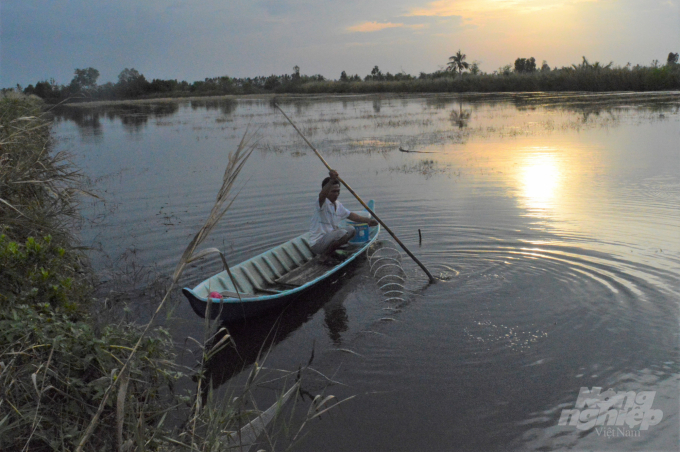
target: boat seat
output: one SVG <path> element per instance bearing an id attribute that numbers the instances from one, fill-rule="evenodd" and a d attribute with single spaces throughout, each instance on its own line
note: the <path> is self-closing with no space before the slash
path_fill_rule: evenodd
<path id="1" fill-rule="evenodd" d="M 329 271 L 329 267 L 321 264 L 318 256 L 317 256 L 295 269 L 289 272 L 280 278 L 276 279 L 275 282 L 280 285 L 299 287 L 323 275 Z"/>

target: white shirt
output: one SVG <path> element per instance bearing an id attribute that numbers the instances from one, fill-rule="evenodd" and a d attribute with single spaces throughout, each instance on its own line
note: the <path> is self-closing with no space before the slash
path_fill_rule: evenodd
<path id="1" fill-rule="evenodd" d="M 318 199 L 314 201 L 314 208 L 310 226 L 310 244 L 313 245 L 324 235 L 334 230 L 338 229 L 340 221 L 348 217 L 351 212 L 344 207 L 340 202 L 336 201 L 334 205 L 331 201 L 326 198 L 323 205 L 320 208 Z"/>

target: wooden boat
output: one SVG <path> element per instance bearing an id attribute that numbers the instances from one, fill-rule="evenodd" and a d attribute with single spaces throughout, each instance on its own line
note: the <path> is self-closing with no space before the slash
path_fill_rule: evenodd
<path id="1" fill-rule="evenodd" d="M 380 230 L 380 225 L 369 229 L 368 240 L 361 243 L 349 243 L 342 249 L 336 265 L 325 264 L 312 252 L 308 233 L 303 234 L 276 247 L 230 268 L 236 284 L 235 288 L 226 269 L 202 282 L 192 289 L 186 287 L 182 290 L 196 313 L 203 318 L 207 314 L 213 319 L 218 318 L 230 322 L 242 320 L 259 315 L 269 310 L 284 306 L 313 286 L 320 283 L 346 266 L 364 252 L 376 239 Z M 211 292 L 219 292 L 224 298 L 209 298 Z M 374 200 L 368 202 L 369 208 L 374 209 Z M 365 211 L 362 216 L 370 216 Z"/>

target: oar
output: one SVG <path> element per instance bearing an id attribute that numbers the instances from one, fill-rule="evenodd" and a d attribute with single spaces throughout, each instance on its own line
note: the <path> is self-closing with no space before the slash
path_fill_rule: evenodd
<path id="1" fill-rule="evenodd" d="M 434 283 L 436 280 L 428 270 L 413 254 L 398 238 L 395 234 L 375 213 L 361 198 L 345 181 L 338 177 L 338 179 L 347 189 L 385 230 L 389 233 L 392 237 L 401 247 L 420 267 L 424 271 L 428 277 L 430 282 Z M 274 103 L 274 105 L 284 116 L 290 123 L 302 138 L 320 159 L 330 172 L 332 169 L 316 148 L 311 144 L 293 122 L 279 106 L 278 104 Z"/>

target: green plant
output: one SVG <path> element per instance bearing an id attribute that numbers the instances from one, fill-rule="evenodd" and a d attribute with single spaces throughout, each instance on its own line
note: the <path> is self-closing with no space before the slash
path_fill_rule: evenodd
<path id="1" fill-rule="evenodd" d="M 59 308 L 73 314 L 87 306 L 89 300 L 88 296 L 91 286 L 80 263 L 78 256 L 73 253 L 67 253 L 66 249 L 56 244 L 49 235 L 37 240 L 30 236 L 23 245 L 9 240 L 6 235 L 0 234 L 0 284 L 0 306 L 4 309 L 21 304 L 33 305 L 47 303 L 54 308 Z"/>
<path id="2" fill-rule="evenodd" d="M 514 68 L 515 72 L 520 73 L 532 73 L 536 71 L 536 65 L 535 58 L 532 57 L 528 58 L 517 58 L 514 63 Z"/>

